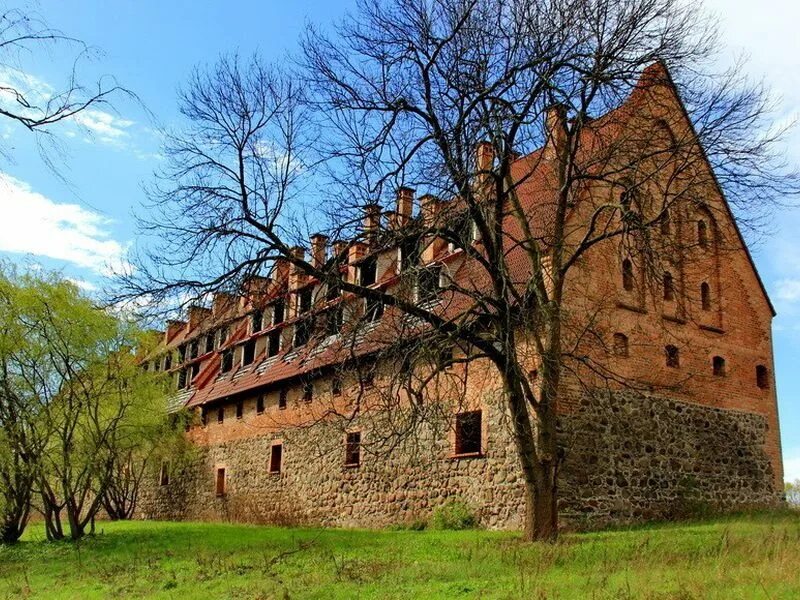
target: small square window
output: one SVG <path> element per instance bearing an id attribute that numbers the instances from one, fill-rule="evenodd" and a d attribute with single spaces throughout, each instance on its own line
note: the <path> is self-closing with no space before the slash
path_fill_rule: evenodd
<path id="1" fill-rule="evenodd" d="M 675 346 L 669 345 L 665 347 L 666 366 L 672 368 L 677 368 L 680 366 L 679 349 Z"/>
<path id="2" fill-rule="evenodd" d="M 331 394 L 334 396 L 338 396 L 342 394 L 342 377 L 338 374 L 334 374 L 331 380 Z"/>
<path id="3" fill-rule="evenodd" d="M 278 405 L 279 409 L 286 409 L 288 402 L 288 390 L 282 388 L 279 393 L 279 398 Z"/>
<path id="4" fill-rule="evenodd" d="M 233 367 L 233 351 L 229 349 L 223 352 L 221 356 L 221 364 L 220 368 L 222 373 L 226 373 L 230 371 Z"/>
<path id="5" fill-rule="evenodd" d="M 267 350 L 268 357 L 273 357 L 277 355 L 280 350 L 281 334 L 281 330 L 275 330 L 270 333 L 268 337 L 268 352 Z"/>
<path id="6" fill-rule="evenodd" d="M 256 341 L 252 339 L 246 342 L 243 347 L 242 360 L 243 367 L 249 365 L 253 363 L 255 357 Z"/>
<path id="7" fill-rule="evenodd" d="M 712 359 L 712 371 L 714 376 L 726 376 L 726 363 L 725 359 L 719 356 L 714 356 Z"/>
<path id="8" fill-rule="evenodd" d="M 236 410 L 235 414 L 237 419 L 242 419 L 243 417 L 244 406 L 243 401 L 239 400 L 236 404 Z"/>
<path id="9" fill-rule="evenodd" d="M 303 399 L 306 403 L 313 401 L 313 391 L 314 387 L 312 381 L 305 381 L 303 384 Z"/>
<path id="10" fill-rule="evenodd" d="M 282 466 L 282 444 L 273 444 L 270 449 L 269 472 L 275 474 L 280 473 Z"/>
<path id="11" fill-rule="evenodd" d="M 482 450 L 482 410 L 466 412 L 456 415 L 455 440 L 455 453 L 458 455 L 473 454 L 479 454 Z"/>
<path id="12" fill-rule="evenodd" d="M 766 366 L 762 365 L 757 365 L 756 370 L 756 380 L 757 386 L 761 389 L 769 389 L 769 371 Z"/>
<path id="13" fill-rule="evenodd" d="M 257 414 L 261 414 L 264 412 L 265 408 L 265 399 L 263 395 L 259 395 L 257 398 L 256 403 L 256 412 Z"/>
<path id="14" fill-rule="evenodd" d="M 217 422 L 221 424 L 222 422 L 223 424 L 224 420 L 225 411 L 224 407 L 220 406 L 217 410 Z"/>
<path id="15" fill-rule="evenodd" d="M 361 432 L 351 432 L 346 434 L 345 465 L 350 467 L 359 466 L 360 462 L 360 456 Z"/>

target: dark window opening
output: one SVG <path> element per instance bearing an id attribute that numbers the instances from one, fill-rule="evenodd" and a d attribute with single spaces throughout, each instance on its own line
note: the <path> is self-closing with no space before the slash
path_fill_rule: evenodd
<path id="1" fill-rule="evenodd" d="M 284 409 L 287 407 L 288 399 L 288 390 L 282 388 L 279 393 L 279 398 L 278 405 L 279 409 Z"/>
<path id="2" fill-rule="evenodd" d="M 263 326 L 263 311 L 259 310 L 254 312 L 251 316 L 251 332 L 255 333 L 262 330 Z"/>
<path id="3" fill-rule="evenodd" d="M 275 356 L 279 353 L 280 349 L 281 331 L 277 330 L 270 333 L 268 337 L 268 347 L 267 352 L 269 358 Z"/>
<path id="4" fill-rule="evenodd" d="M 457 455 L 468 454 L 479 454 L 482 450 L 481 443 L 482 431 L 481 433 L 482 411 L 474 411 L 466 412 L 456 415 L 455 433 L 455 452 Z"/>
<path id="5" fill-rule="evenodd" d="M 204 346 L 204 353 L 208 353 L 214 350 L 214 333 L 209 333 L 205 335 Z"/>
<path id="6" fill-rule="evenodd" d="M 227 326 L 222 328 L 218 331 L 218 347 L 220 347 L 224 345 L 228 338 L 228 328 Z"/>
<path id="7" fill-rule="evenodd" d="M 272 473 L 280 473 L 282 465 L 282 444 L 273 444 L 270 449 L 269 472 Z"/>
<path id="8" fill-rule="evenodd" d="M 205 407 L 201 407 L 201 422 L 202 426 L 206 426 L 208 422 L 208 412 L 206 408 Z"/>
<path id="9" fill-rule="evenodd" d="M 697 228 L 698 244 L 703 248 L 708 248 L 708 226 L 704 220 L 699 220 L 697 223 Z"/>
<path id="10" fill-rule="evenodd" d="M 313 381 L 305 381 L 303 384 L 303 398 L 304 402 L 311 402 L 313 399 Z"/>
<path id="11" fill-rule="evenodd" d="M 248 365 L 253 363 L 255 356 L 256 344 L 256 340 L 249 340 L 244 344 L 243 348 L 243 352 L 242 365 Z"/>
<path id="12" fill-rule="evenodd" d="M 223 497 L 226 493 L 226 477 L 225 468 L 218 468 L 216 472 L 215 491 L 217 497 Z"/>
<path id="13" fill-rule="evenodd" d="M 170 481 L 169 464 L 168 462 L 162 462 L 160 469 L 159 478 L 159 482 L 161 486 L 165 486 L 169 485 Z"/>
<path id="14" fill-rule="evenodd" d="M 623 357 L 629 357 L 629 350 L 628 337 L 621 333 L 615 333 L 613 337 L 613 352 L 616 356 Z"/>
<path id="15" fill-rule="evenodd" d="M 361 262 L 359 266 L 359 280 L 361 286 L 370 286 L 376 283 L 377 277 L 377 256 L 373 255 L 373 256 L 368 257 Z"/>
<path id="16" fill-rule="evenodd" d="M 712 359 L 712 371 L 714 376 L 726 376 L 726 363 L 725 359 L 719 356 L 714 356 Z"/>
<path id="17" fill-rule="evenodd" d="M 419 271 L 418 278 L 418 302 L 424 302 L 431 301 L 437 297 L 441 289 L 440 283 L 441 271 L 441 266 L 429 266 Z"/>
<path id="18" fill-rule="evenodd" d="M 419 245 L 419 239 L 416 237 L 409 237 L 402 240 L 398 249 L 399 253 L 399 263 L 401 272 L 411 269 L 419 263 L 420 256 Z"/>
<path id="19" fill-rule="evenodd" d="M 178 376 L 178 381 L 177 385 L 178 389 L 184 389 L 187 385 L 187 369 L 184 368 L 179 371 Z"/>
<path id="20" fill-rule="evenodd" d="M 221 424 L 222 423 L 224 422 L 225 411 L 224 407 L 220 406 L 217 410 L 217 422 Z"/>
<path id="21" fill-rule="evenodd" d="M 360 432 L 351 432 L 346 434 L 345 461 L 345 466 L 359 466 L 360 462 L 360 456 L 361 434 Z"/>
<path id="22" fill-rule="evenodd" d="M 224 351 L 221 356 L 221 372 L 226 373 L 230 371 L 233 367 L 233 351 L 229 349 Z"/>
<path id="23" fill-rule="evenodd" d="M 341 277 L 338 273 L 331 276 L 331 280 L 328 282 L 326 292 L 326 300 L 331 301 L 337 298 L 341 295 Z"/>
<path id="24" fill-rule="evenodd" d="M 624 290 L 628 291 L 632 291 L 634 288 L 634 282 L 633 267 L 632 263 L 629 259 L 625 259 L 622 264 L 622 278 L 623 286 Z"/>
<path id="25" fill-rule="evenodd" d="M 244 406 L 243 401 L 239 400 L 236 404 L 235 414 L 237 419 L 241 419 L 243 418 Z"/>
<path id="26" fill-rule="evenodd" d="M 189 358 L 192 359 L 198 358 L 197 357 L 199 353 L 199 341 L 197 340 L 193 340 L 195 341 L 192 341 L 189 347 Z"/>
<path id="27" fill-rule="evenodd" d="M 665 301 L 674 301 L 674 283 L 672 274 L 666 271 L 663 276 L 663 297 Z"/>
<path id="28" fill-rule="evenodd" d="M 276 325 L 283 322 L 285 317 L 285 301 L 283 298 L 279 298 L 274 302 L 273 307 L 273 313 L 272 324 Z"/>
<path id="29" fill-rule="evenodd" d="M 342 379 L 341 375 L 336 374 L 332 376 L 331 385 L 331 394 L 335 396 L 341 395 L 342 391 Z"/>
<path id="30" fill-rule="evenodd" d="M 337 306 L 328 311 L 326 319 L 326 332 L 329 336 L 336 335 L 341 331 L 343 324 L 343 309 L 341 306 Z"/>
<path id="31" fill-rule="evenodd" d="M 169 352 L 165 355 L 164 360 L 164 367 L 163 367 L 165 371 L 171 369 L 172 365 L 172 352 Z"/>
<path id="32" fill-rule="evenodd" d="M 200 369 L 200 362 L 191 365 L 190 372 L 191 376 L 187 384 L 190 385 L 195 382 L 195 378 L 199 375 Z"/>
<path id="33" fill-rule="evenodd" d="M 710 288 L 709 284 L 704 281 L 701 285 L 701 304 L 702 310 L 707 311 L 711 309 Z"/>
<path id="34" fill-rule="evenodd" d="M 679 368 L 679 350 L 676 346 L 672 345 L 665 346 L 666 364 L 667 367 L 675 368 Z"/>
<path id="35" fill-rule="evenodd" d="M 312 289 L 310 286 L 303 289 L 298 292 L 298 314 L 303 314 L 310 311 L 312 306 Z"/>
<path id="36" fill-rule="evenodd" d="M 187 349 L 185 344 L 183 344 L 178 347 L 178 360 L 181 364 L 185 361 L 186 357 L 186 351 Z"/>
<path id="37" fill-rule="evenodd" d="M 256 403 L 256 414 L 260 414 L 264 413 L 265 407 L 265 399 L 263 395 L 259 395 L 257 398 Z"/>
<path id="38" fill-rule="evenodd" d="M 756 365 L 756 380 L 757 386 L 761 389 L 769 389 L 769 371 L 766 366 L 762 365 Z"/>

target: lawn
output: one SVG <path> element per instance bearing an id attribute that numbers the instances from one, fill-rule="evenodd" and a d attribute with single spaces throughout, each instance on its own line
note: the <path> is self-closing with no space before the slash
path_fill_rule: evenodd
<path id="1" fill-rule="evenodd" d="M 100 523 L 97 535 L 78 544 L 45 542 L 42 528 L 33 525 L 18 546 L 0 548 L 0 598 L 207 598 L 658 598 L 800 598 L 800 512 L 729 517 L 706 522 L 652 525 L 633 529 L 564 535 L 556 545 L 523 544 L 513 532 L 461 531 L 386 531 L 278 528 L 225 524 L 137 522 Z"/>

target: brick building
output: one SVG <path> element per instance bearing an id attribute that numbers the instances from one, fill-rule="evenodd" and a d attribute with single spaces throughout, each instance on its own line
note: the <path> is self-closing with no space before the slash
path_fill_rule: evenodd
<path id="1" fill-rule="evenodd" d="M 523 520 L 523 488 L 500 384 L 482 359 L 460 362 L 470 350 L 460 347 L 428 349 L 437 376 L 436 411 L 408 438 L 386 443 L 387 397 L 397 397 L 391 373 L 414 368 L 406 359 L 381 357 L 379 350 L 405 336 L 424 339 L 425 331 L 405 315 L 314 281 L 286 263 L 278 263 L 268 278 L 248 278 L 239 294 L 215 294 L 211 307 L 192 306 L 185 321 L 169 321 L 159 350 L 145 363 L 147 368 L 170 372 L 178 391 L 172 402 L 194 415 L 187 436 L 198 450 L 187 463 L 165 465 L 145 483 L 140 504 L 140 515 L 151 518 L 230 519 L 263 522 L 378 526 L 423 518 L 450 498 L 468 503 L 486 527 L 518 527 Z M 567 285 L 569 324 L 574 333 L 571 342 L 583 364 L 603 365 L 603 369 L 569 369 L 559 407 L 560 511 L 568 521 L 597 523 L 666 517 L 702 504 L 725 509 L 774 504 L 780 500 L 783 479 L 771 340 L 772 307 L 725 199 L 711 176 L 688 197 L 674 199 L 654 230 L 664 261 L 645 265 L 633 250 L 613 243 L 599 244 L 580 258 Z M 331 244 L 320 234 L 309 240 L 310 261 L 321 266 L 333 255 L 342 257 L 341 277 L 365 285 L 391 288 L 407 285 L 418 302 L 441 304 L 441 311 L 457 314 L 468 300 L 448 292 L 448 281 L 469 282 L 475 273 L 465 253 L 437 239 L 416 240 L 414 248 L 380 243 L 379 230 L 400 232 L 416 219 L 430 219 L 458 205 L 401 188 L 391 215 L 368 207 L 360 239 Z M 578 159 L 589 164 L 630 131 L 649 131 L 646 146 L 663 143 L 669 148 L 695 134 L 668 75 L 655 64 L 623 104 L 587 125 Z M 518 194 L 538 239 L 545 239 L 554 186 L 553 149 L 558 135 L 550 135 L 544 147 L 515 161 L 511 176 L 519 181 Z M 570 218 L 585 223 L 601 203 L 616 197 L 615 187 L 599 180 Z M 522 260 L 508 259 L 520 286 L 530 278 Z M 491 147 L 483 143 L 476 152 L 478 165 L 492 165 Z M 711 169 L 695 144 L 693 171 Z M 661 177 L 637 188 L 645 196 Z M 434 366 L 444 351 L 446 368 Z M 547 122 L 564 117 L 554 109 Z"/>

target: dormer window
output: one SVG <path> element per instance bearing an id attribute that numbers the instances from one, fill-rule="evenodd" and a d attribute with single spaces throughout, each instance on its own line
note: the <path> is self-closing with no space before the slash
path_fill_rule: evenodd
<path id="1" fill-rule="evenodd" d="M 339 334 L 343 325 L 343 310 L 341 306 L 336 306 L 328 311 L 326 319 L 326 331 L 327 335 L 331 336 Z"/>
<path id="2" fill-rule="evenodd" d="M 368 297 L 364 299 L 364 316 L 366 321 L 371 322 L 375 322 L 381 319 L 384 311 L 384 306 L 381 300 Z"/>
<path id="3" fill-rule="evenodd" d="M 178 348 L 178 362 L 182 363 L 185 362 L 186 358 L 187 349 L 186 344 L 181 344 Z"/>
<path id="4" fill-rule="evenodd" d="M 164 359 L 163 369 L 166 370 L 164 371 L 170 370 L 172 366 L 172 353 L 173 352 L 169 351 L 165 354 Z"/>
<path id="5" fill-rule="evenodd" d="M 224 351 L 221 355 L 221 362 L 220 369 L 222 373 L 226 373 L 230 371 L 233 367 L 233 351 L 229 349 Z"/>
<path id="6" fill-rule="evenodd" d="M 268 357 L 273 357 L 277 355 L 280 350 L 281 334 L 281 330 L 275 330 L 270 333 L 268 337 L 267 344 L 267 353 Z"/>
<path id="7" fill-rule="evenodd" d="M 177 389 L 185 389 L 187 382 L 187 369 L 183 368 L 178 372 L 177 383 Z"/>
<path id="8" fill-rule="evenodd" d="M 218 348 L 224 345 L 228 338 L 228 327 L 226 326 L 219 329 L 217 335 L 217 346 Z"/>
<path id="9" fill-rule="evenodd" d="M 193 363 L 190 369 L 190 374 L 191 376 L 187 383 L 187 387 L 194 383 L 195 379 L 199 374 L 200 370 L 200 363 Z"/>
<path id="10" fill-rule="evenodd" d="M 359 265 L 358 269 L 359 273 L 359 282 L 361 286 L 367 287 L 375 284 L 377 280 L 377 255 L 373 255 L 363 260 Z"/>
<path id="11" fill-rule="evenodd" d="M 256 341 L 252 339 L 246 342 L 243 346 L 242 359 L 242 365 L 244 366 L 249 365 L 253 362 L 255 357 Z"/>
<path id="12" fill-rule="evenodd" d="M 437 298 L 441 290 L 441 279 L 442 269 L 438 264 L 433 266 L 429 266 L 419 270 L 417 284 L 417 301 L 421 303 L 425 303 L 433 300 Z"/>
<path id="13" fill-rule="evenodd" d="M 282 323 L 285 317 L 285 302 L 284 298 L 278 298 L 273 304 L 272 325 L 276 325 Z"/>
<path id="14" fill-rule="evenodd" d="M 299 291 L 298 296 L 298 315 L 306 313 L 310 311 L 312 306 L 312 288 L 309 286 Z"/>
<path id="15" fill-rule="evenodd" d="M 214 351 L 214 333 L 206 333 L 204 341 L 204 353 L 208 353 Z"/>
<path id="16" fill-rule="evenodd" d="M 398 259 L 399 271 L 403 272 L 413 268 L 419 263 L 420 254 L 419 249 L 419 239 L 416 237 L 409 237 L 402 240 L 398 248 Z"/>
<path id="17" fill-rule="evenodd" d="M 309 341 L 312 327 L 312 323 L 310 319 L 304 319 L 297 322 L 294 327 L 294 346 L 299 347 L 303 346 Z"/>
<path id="18" fill-rule="evenodd" d="M 258 310 L 251 314 L 251 333 L 256 333 L 262 330 L 263 326 L 263 311 Z"/>

